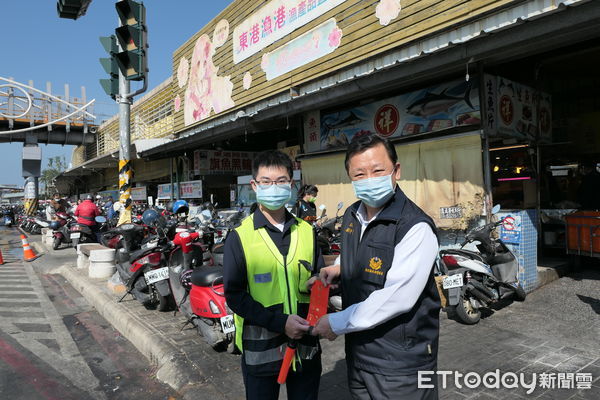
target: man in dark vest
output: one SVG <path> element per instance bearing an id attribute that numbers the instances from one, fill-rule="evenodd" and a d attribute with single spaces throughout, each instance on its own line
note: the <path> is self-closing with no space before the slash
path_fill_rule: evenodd
<path id="1" fill-rule="evenodd" d="M 440 301 L 433 274 L 433 268 L 438 248 L 434 222 L 403 193 L 396 183 L 400 178 L 400 167 L 394 145 L 374 134 L 355 137 L 347 149 L 345 166 L 359 200 L 345 211 L 342 230 L 342 253 L 335 265 L 321 269 L 320 277 L 326 285 L 339 279 L 341 283 L 343 310 L 320 319 L 313 333 L 332 340 L 345 333 L 346 357 L 350 392 L 355 399 L 438 399 L 437 388 L 418 388 L 418 371 L 435 371 L 437 367 Z"/>

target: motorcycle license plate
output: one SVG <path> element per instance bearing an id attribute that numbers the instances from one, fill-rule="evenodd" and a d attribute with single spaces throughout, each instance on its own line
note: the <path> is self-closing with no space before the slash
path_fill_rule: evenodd
<path id="1" fill-rule="evenodd" d="M 443 282 L 443 287 L 444 289 L 448 289 L 458 287 L 462 287 L 463 285 L 463 278 L 462 274 L 455 274 L 448 276 L 444 277 Z"/>
<path id="2" fill-rule="evenodd" d="M 76 233 L 71 233 L 70 236 L 71 239 L 79 239 L 81 237 L 81 233 L 79 232 L 74 232 Z"/>
<path id="3" fill-rule="evenodd" d="M 221 317 L 220 320 L 223 332 L 225 334 L 234 332 L 235 330 L 234 318 L 233 315 L 226 315 L 228 316 Z"/>
<path id="4" fill-rule="evenodd" d="M 150 284 L 170 278 L 169 277 L 169 269 L 168 267 L 165 267 L 154 270 L 151 270 L 144 273 L 144 274 L 147 284 Z"/>

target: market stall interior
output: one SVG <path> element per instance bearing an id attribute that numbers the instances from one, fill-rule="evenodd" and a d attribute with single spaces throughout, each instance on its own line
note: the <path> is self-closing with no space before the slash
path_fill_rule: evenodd
<path id="1" fill-rule="evenodd" d="M 591 217 L 586 223 L 596 226 L 600 220 L 600 125 L 600 93 L 594 89 L 600 87 L 600 76 L 597 71 L 597 66 L 600 61 L 600 48 L 597 41 L 587 41 L 568 47 L 487 68 L 486 72 L 506 78 L 503 89 L 499 89 L 500 118 L 513 124 L 514 130 L 490 138 L 490 166 L 494 202 L 502 204 L 503 208 L 522 209 L 537 209 L 539 216 L 538 242 L 542 257 L 563 257 L 567 254 L 600 255 L 600 249 L 586 248 L 587 254 L 583 254 L 580 243 L 585 235 L 600 235 L 599 228 L 568 229 L 569 214 L 575 218 L 580 211 Z M 526 96 L 539 96 L 536 107 L 530 108 Z M 551 100 L 550 107 L 545 108 L 543 99 L 546 94 Z M 586 242 L 593 246 L 593 238 L 585 238 Z M 518 101 L 502 101 L 512 96 Z M 527 86 L 514 85 L 514 81 Z M 526 88 L 534 88 L 531 93 Z"/>

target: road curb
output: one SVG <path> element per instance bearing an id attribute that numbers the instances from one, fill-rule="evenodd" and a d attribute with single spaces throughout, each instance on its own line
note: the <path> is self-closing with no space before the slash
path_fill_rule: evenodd
<path id="1" fill-rule="evenodd" d="M 126 338 L 145 356 L 157 367 L 156 377 L 161 381 L 167 384 L 182 395 L 184 399 L 212 398 L 211 400 L 227 399 L 210 381 L 207 375 L 194 366 L 178 348 L 166 342 L 154 328 L 140 320 L 133 312 L 96 286 L 83 276 L 73 267 L 65 265 L 55 271 L 64 277 L 106 320 Z"/>
<path id="2" fill-rule="evenodd" d="M 537 266 L 537 273 L 538 282 L 536 290 L 554 281 L 559 279 L 571 271 L 568 264 L 562 264 L 554 267 L 545 267 Z"/>

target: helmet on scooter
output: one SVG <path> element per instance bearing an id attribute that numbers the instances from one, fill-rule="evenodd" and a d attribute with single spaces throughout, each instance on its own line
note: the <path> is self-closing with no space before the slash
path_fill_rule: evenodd
<path id="1" fill-rule="evenodd" d="M 158 212 L 152 209 L 147 209 L 142 215 L 142 220 L 145 225 L 150 226 L 156 225 L 159 219 L 159 215 Z"/>
<path id="2" fill-rule="evenodd" d="M 57 230 L 60 229 L 60 225 L 59 221 L 53 221 L 49 223 L 49 228 L 53 230 Z"/>
<path id="3" fill-rule="evenodd" d="M 187 291 L 191 290 L 192 285 L 191 278 L 193 270 L 189 269 L 181 273 L 180 278 L 180 282 L 183 288 L 184 287 Z"/>
<path id="4" fill-rule="evenodd" d="M 176 214 L 183 213 L 188 213 L 189 211 L 189 207 L 187 201 L 183 200 L 178 200 L 173 203 L 172 213 Z"/>

